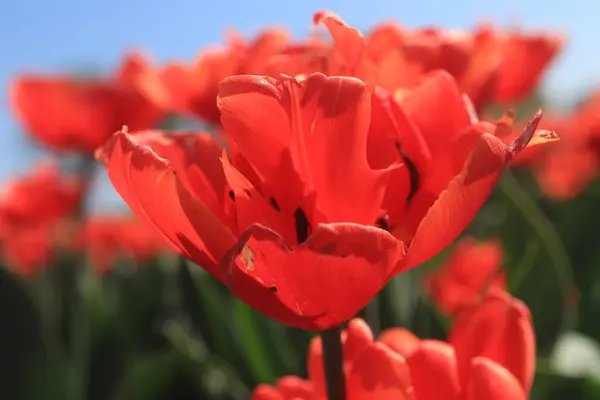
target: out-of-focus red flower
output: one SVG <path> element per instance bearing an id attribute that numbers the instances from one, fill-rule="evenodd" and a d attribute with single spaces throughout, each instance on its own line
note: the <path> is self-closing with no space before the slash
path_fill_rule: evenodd
<path id="1" fill-rule="evenodd" d="M 44 226 L 39 227 L 15 228 L 8 231 L 3 231 L 3 235 L 0 239 L 0 244 L 3 260 L 5 265 L 20 275 L 27 278 L 33 276 L 41 270 L 46 268 L 49 264 L 54 253 L 55 241 L 51 231 Z"/>
<path id="2" fill-rule="evenodd" d="M 374 341 L 372 332 L 362 319 L 352 319 L 342 337 L 344 344 L 344 370 L 346 378 L 346 394 L 348 400 L 387 399 L 423 400 L 525 400 L 530 389 L 535 360 L 534 336 L 528 311 L 521 303 L 506 294 L 494 295 L 470 311 L 460 314 L 451 334 L 452 340 L 448 343 L 435 340 L 420 340 L 404 329 L 394 327 L 392 335 L 384 332 L 379 340 Z M 283 378 L 274 385 L 259 385 L 253 393 L 252 400 L 325 400 L 325 383 L 322 362 L 322 347 L 320 338 L 316 337 L 310 345 L 308 359 L 308 381 L 291 375 Z M 479 336 L 465 328 L 465 321 L 473 319 L 473 312 L 490 317 L 485 325 L 475 320 Z M 502 314 L 491 308 L 490 304 L 497 301 Z M 511 343 L 518 347 L 514 352 Z"/>
<path id="3" fill-rule="evenodd" d="M 158 123 L 165 113 L 152 103 L 139 91 L 137 81 L 148 67 L 145 59 L 139 53 L 126 56 L 115 76 L 107 79 L 87 78 L 78 78 L 74 76 L 21 75 L 15 78 L 10 89 L 10 100 L 13 111 L 32 137 L 50 147 L 58 150 L 91 152 L 106 141 L 113 132 L 125 124 L 136 129 L 149 129 Z"/>
<path id="4" fill-rule="evenodd" d="M 36 167 L 28 176 L 20 177 L 6 183 L 0 190 L 0 220 L 1 226 L 20 226 L 37 226 L 50 224 L 61 220 L 75 212 L 80 205 L 83 193 L 84 183 L 78 178 L 61 174 L 58 166 L 50 163 L 44 163 Z"/>
<path id="5" fill-rule="evenodd" d="M 90 261 L 100 273 L 107 272 L 119 257 L 127 257 L 133 260 L 142 262 L 151 259 L 166 249 L 167 244 L 162 237 L 158 236 L 153 229 L 132 216 L 114 215 L 96 215 L 86 219 L 80 229 L 76 244 L 78 248 L 86 253 Z"/>
<path id="6" fill-rule="evenodd" d="M 525 33 L 518 31 L 512 31 L 504 32 L 487 28 L 491 30 L 498 49 L 500 61 L 497 74 L 494 78 L 494 83 L 491 100 L 500 104 L 510 104 L 524 99 L 531 94 L 538 85 L 545 71 L 561 50 L 564 44 L 564 38 L 560 35 L 548 32 L 530 33 Z"/>
<path id="7" fill-rule="evenodd" d="M 288 34 L 283 29 L 270 29 L 259 34 L 257 38 L 250 42 L 245 41 L 237 35 L 232 33 L 229 38 L 229 44 L 224 48 L 213 48 L 203 51 L 193 63 L 187 64 L 179 62 L 174 62 L 160 68 L 147 70 L 138 80 L 138 85 L 145 94 L 157 104 L 171 111 L 189 115 L 198 118 L 216 125 L 220 125 L 220 115 L 216 100 L 219 90 L 220 82 L 229 76 L 241 74 L 256 73 L 261 74 L 272 56 L 279 54 L 288 41 Z"/>
<path id="8" fill-rule="evenodd" d="M 430 295 L 440 310 L 447 314 L 453 314 L 465 307 L 470 305 L 489 290 L 505 290 L 505 273 L 501 270 L 503 256 L 502 245 L 499 240 L 492 240 L 480 242 L 473 238 L 465 238 L 458 242 L 440 269 L 427 275 L 425 279 L 425 285 Z"/>
<path id="9" fill-rule="evenodd" d="M 385 23 L 377 26 L 365 39 L 360 32 L 344 23 L 339 16 L 323 10 L 314 16 L 314 23 L 324 23 L 333 39 L 335 51 L 324 52 L 322 48 L 304 46 L 302 55 L 295 56 L 296 68 L 291 68 L 294 74 L 316 72 L 325 72 L 329 74 L 352 75 L 364 80 L 369 79 L 391 92 L 402 91 L 419 85 L 430 72 L 440 69 L 447 71 L 456 79 L 462 92 L 468 94 L 477 110 L 482 110 L 492 102 L 507 104 L 522 100 L 532 93 L 543 74 L 563 46 L 563 38 L 558 35 L 549 33 L 528 34 L 517 31 L 504 31 L 485 24 L 471 32 L 437 28 L 405 29 L 394 23 Z"/>
<path id="10" fill-rule="evenodd" d="M 155 69 L 147 69 L 137 82 L 144 93 L 156 103 L 172 111 L 197 117 L 216 126 L 220 126 L 220 113 L 215 100 L 220 82 L 228 76 L 246 74 L 276 76 L 283 74 L 297 76 L 320 72 L 330 76 L 354 76 L 365 81 L 372 81 L 381 87 L 391 91 L 409 89 L 420 84 L 425 76 L 432 71 L 442 69 L 454 76 L 463 92 L 469 94 L 479 111 L 491 101 L 506 103 L 520 100 L 529 95 L 562 45 L 562 39 L 555 35 L 547 34 L 532 35 L 499 30 L 487 25 L 472 32 L 433 28 L 409 30 L 388 22 L 378 26 L 364 39 L 361 32 L 347 25 L 335 14 L 325 11 L 314 14 L 314 24 L 324 23 L 333 38 L 333 45 L 315 36 L 301 43 L 290 43 L 287 33 L 281 29 L 269 29 L 258 35 L 254 40 L 247 42 L 233 34 L 225 47 L 211 48 L 204 51 L 190 64 L 174 62 Z"/>
<path id="11" fill-rule="evenodd" d="M 43 268 L 48 262 L 55 244 L 59 241 L 64 222 L 70 216 L 77 212 L 81 202 L 84 184 L 80 179 L 60 174 L 59 167 L 53 164 L 41 164 L 30 175 L 7 182 L 0 192 L 0 248 L 4 259 L 8 266 L 27 276 L 34 274 L 39 268 Z"/>
<path id="12" fill-rule="evenodd" d="M 543 192 L 548 196 L 557 200 L 568 200 L 573 198 L 582 192 L 586 187 L 588 183 L 598 176 L 598 172 L 600 168 L 600 155 L 588 146 L 582 146 L 578 148 L 574 147 L 572 149 L 557 151 L 548 156 L 545 160 L 534 166 L 535 175 Z"/>
<path id="13" fill-rule="evenodd" d="M 561 132 L 561 146 L 542 146 L 529 157 L 526 157 L 521 161 L 531 168 L 544 194 L 556 200 L 569 200 L 577 196 L 587 187 L 588 183 L 598 176 L 598 169 L 600 165 L 600 118 L 598 117 L 600 108 L 600 95 L 596 93 L 588 100 L 571 112 L 563 114 L 551 114 L 549 120 L 545 121 L 545 125 Z"/>
<path id="14" fill-rule="evenodd" d="M 161 232 L 177 250 L 226 283 L 240 299 L 281 322 L 307 329 L 321 329 L 344 322 L 361 309 L 395 274 L 423 263 L 453 241 L 465 228 L 488 197 L 504 168 L 530 142 L 542 113 L 538 113 L 523 133 L 509 147 L 493 135 L 495 124 L 476 122 L 451 76 L 441 71 L 414 91 L 405 93 L 401 102 L 353 77 L 328 77 L 318 73 L 305 78 L 240 76 L 224 79 L 218 99 L 224 133 L 232 151 L 228 157 L 207 134 L 136 133 L 118 132 L 96 155 L 106 165 L 113 185 L 134 212 Z"/>

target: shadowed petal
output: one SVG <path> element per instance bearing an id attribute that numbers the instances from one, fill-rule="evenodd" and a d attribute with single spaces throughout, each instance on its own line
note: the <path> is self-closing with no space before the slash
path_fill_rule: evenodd
<path id="1" fill-rule="evenodd" d="M 228 135 L 242 155 L 255 166 L 257 172 L 263 179 L 269 193 L 274 196 L 282 208 L 292 212 L 299 207 L 303 208 L 311 222 L 352 222 L 372 224 L 378 216 L 389 174 L 388 170 L 373 171 L 367 160 L 367 138 L 370 116 L 370 92 L 364 83 L 354 78 L 342 77 L 329 77 L 316 73 L 301 81 L 288 77 L 283 77 L 279 80 L 254 76 L 237 76 L 226 79 L 222 84 L 218 102 L 222 115 L 222 122 Z M 311 194 L 316 195 L 316 205 L 307 200 Z"/>
<path id="2" fill-rule="evenodd" d="M 215 277 L 222 279 L 222 272 L 215 265 L 235 243 L 235 236 L 200 200 L 193 197 L 177 177 L 176 173 L 167 160 L 161 158 L 147 146 L 137 144 L 134 137 L 122 131 L 116 133 L 105 146 L 97 150 L 97 158 L 106 166 L 110 179 L 117 191 L 134 212 L 164 236 L 175 249 L 199 264 Z"/>
<path id="3" fill-rule="evenodd" d="M 224 260 L 222 265 L 226 272 L 230 288 L 240 299 L 282 323 L 309 330 L 324 329 L 337 325 L 351 318 L 371 300 L 373 296 L 381 290 L 394 266 L 403 253 L 403 245 L 385 231 L 377 228 L 348 223 L 318 225 L 307 241 L 292 250 L 277 233 L 261 225 L 251 225 L 241 236 L 239 241 Z"/>
<path id="4" fill-rule="evenodd" d="M 430 340 L 423 340 L 420 345 L 407 359 L 407 363 L 409 367 L 411 379 L 417 399 L 422 400 L 436 400 L 440 399 L 449 400 L 458 400 L 460 397 L 460 389 L 455 356 L 453 348 L 445 342 Z"/>
<path id="5" fill-rule="evenodd" d="M 363 400 L 367 399 L 388 400 L 413 400 L 417 398 L 414 396 L 408 368 L 405 359 L 381 343 L 375 343 L 366 347 L 356 356 L 351 368 L 346 377 L 347 395 L 347 400 Z"/>

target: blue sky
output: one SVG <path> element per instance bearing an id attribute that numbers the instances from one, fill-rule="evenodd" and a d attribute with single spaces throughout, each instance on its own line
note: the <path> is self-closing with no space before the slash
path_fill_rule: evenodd
<path id="1" fill-rule="evenodd" d="M 314 12 L 321 9 L 333 10 L 354 27 L 366 29 L 383 20 L 396 19 L 406 26 L 439 25 L 458 28 L 472 26 L 478 19 L 487 18 L 505 26 L 519 24 L 527 28 L 553 28 L 569 35 L 568 47 L 547 77 L 545 88 L 550 97 L 557 103 L 568 103 L 600 81 L 600 52 L 596 51 L 600 37 L 598 22 L 600 6 L 586 0 L 572 0 L 568 2 L 533 0 L 506 0 L 500 1 L 478 0 L 365 1 L 349 0 L 327 1 L 306 0 L 296 1 L 260 0 L 248 1 L 219 0 L 215 1 L 189 0 L 160 1 L 156 0 L 51 0 L 7 0 L 3 5 L 0 17 L 0 88 L 5 94 L 10 78 L 18 71 L 60 71 L 66 69 L 99 68 L 110 69 L 125 50 L 137 48 L 150 52 L 157 61 L 178 58 L 190 59 L 206 44 L 219 43 L 225 30 L 232 27 L 249 36 L 268 25 L 286 26 L 295 37 L 303 37 L 311 28 L 311 18 Z M 22 173 L 33 162 L 42 156 L 41 151 L 32 151 L 11 116 L 4 97 L 0 110 L 0 183 L 16 173 Z M 112 195 L 103 195 L 106 205 L 118 204 Z M 107 182 L 103 180 L 101 192 L 107 193 Z"/>

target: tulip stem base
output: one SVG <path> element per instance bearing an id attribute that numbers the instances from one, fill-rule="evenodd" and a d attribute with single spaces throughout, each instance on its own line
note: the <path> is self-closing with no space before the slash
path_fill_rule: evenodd
<path id="1" fill-rule="evenodd" d="M 343 362 L 343 351 L 341 334 L 343 329 L 339 326 L 324 331 L 321 333 L 323 353 L 323 359 L 325 375 L 327 395 L 328 400 L 346 400 L 346 389 Z"/>

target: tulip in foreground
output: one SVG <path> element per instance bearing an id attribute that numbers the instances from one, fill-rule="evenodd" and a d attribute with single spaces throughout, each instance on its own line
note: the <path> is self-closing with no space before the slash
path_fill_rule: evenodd
<path id="1" fill-rule="evenodd" d="M 351 319 L 393 276 L 426 261 L 452 242 L 465 228 L 488 197 L 504 168 L 530 142 L 541 114 L 536 115 L 524 132 L 509 147 L 493 135 L 494 125 L 473 122 L 466 103 L 449 75 L 437 74 L 427 87 L 406 94 L 401 103 L 357 78 L 314 74 L 304 78 L 241 76 L 224 79 L 217 100 L 230 153 L 226 153 L 208 134 L 189 132 L 118 132 L 96 154 L 106 167 L 112 183 L 131 209 L 164 237 L 179 252 L 225 283 L 238 298 L 280 322 L 305 329 L 326 329 Z M 435 81 L 445 84 L 437 89 Z"/>
<path id="2" fill-rule="evenodd" d="M 368 325 L 361 319 L 352 319 L 343 335 L 344 345 L 344 369 L 346 377 L 346 400 L 399 400 L 524 400 L 528 398 L 535 366 L 535 342 L 529 312 L 523 304 L 509 295 L 501 292 L 490 295 L 480 304 L 460 314 L 452 330 L 449 343 L 435 340 L 422 340 L 403 328 L 385 330 L 376 342 Z M 275 386 L 259 385 L 252 394 L 252 400 L 322 400 L 326 399 L 321 343 L 318 336 L 311 343 L 308 358 L 308 380 L 293 376 L 282 377 Z"/>

